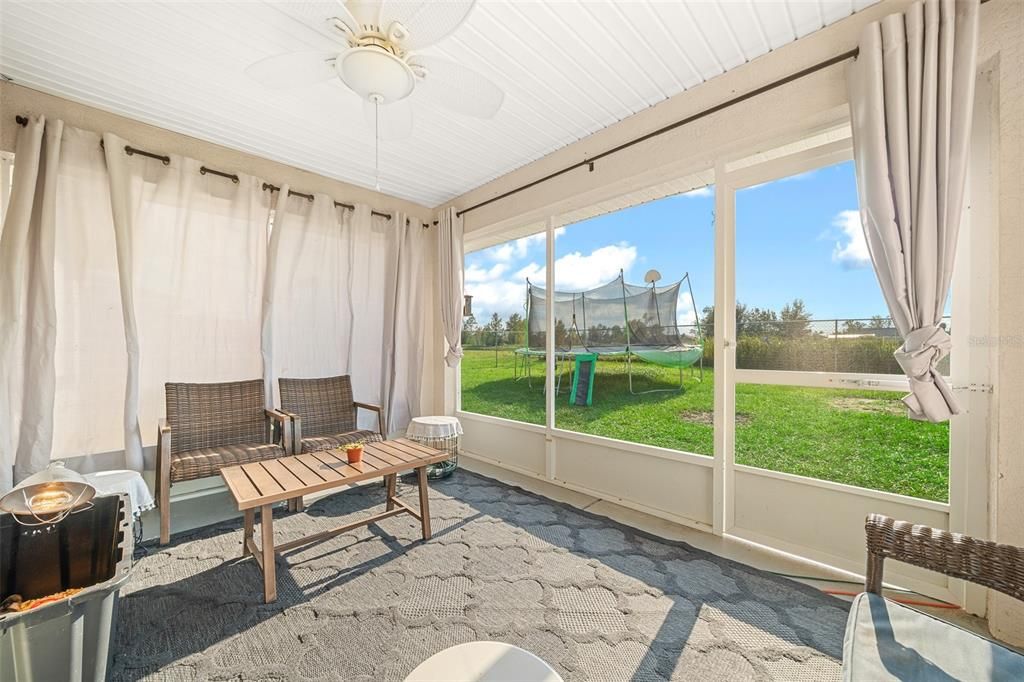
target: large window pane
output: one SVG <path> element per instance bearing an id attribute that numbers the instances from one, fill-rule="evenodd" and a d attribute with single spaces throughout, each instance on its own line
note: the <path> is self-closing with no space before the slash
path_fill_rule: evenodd
<path id="1" fill-rule="evenodd" d="M 903 393 L 853 390 L 848 378 L 836 382 L 837 389 L 814 387 L 817 377 L 800 373 L 833 373 L 879 375 L 903 376 L 892 354 L 903 342 L 892 324 L 875 275 L 860 224 L 853 163 L 849 161 L 739 190 L 736 195 L 736 362 L 739 382 L 736 387 L 736 462 L 762 468 L 934 500 L 948 499 L 949 424 L 929 424 L 911 421 L 899 399 Z M 808 385 L 772 385 L 743 382 L 743 369 L 787 372 L 784 383 Z M 948 372 L 948 359 L 941 365 Z"/>
<path id="2" fill-rule="evenodd" d="M 704 308 L 712 303 L 714 288 L 714 193 L 707 187 L 620 210 L 566 226 L 559 234 L 555 246 L 555 339 L 558 350 L 558 389 L 555 418 L 557 428 L 706 455 L 713 455 L 713 370 L 710 363 L 711 333 L 701 326 Z M 545 290 L 534 290 L 534 300 L 543 300 Z"/>
<path id="3" fill-rule="evenodd" d="M 543 353 L 528 349 L 526 319 L 527 279 L 543 287 L 546 235 L 542 232 L 466 254 L 465 260 L 465 291 L 472 299 L 472 314 L 465 317 L 463 336 L 464 356 L 461 365 L 461 410 L 541 425 L 545 424 L 545 400 L 544 396 L 545 364 Z M 542 333 L 537 348 L 544 349 Z"/>

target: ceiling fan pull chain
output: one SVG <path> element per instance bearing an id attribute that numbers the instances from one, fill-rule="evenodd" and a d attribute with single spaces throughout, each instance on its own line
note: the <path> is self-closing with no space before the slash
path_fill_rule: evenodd
<path id="1" fill-rule="evenodd" d="M 374 103 L 375 119 L 375 189 L 379 192 L 381 191 L 380 180 L 380 169 L 379 158 L 380 136 L 379 113 L 380 101 L 375 99 Z"/>

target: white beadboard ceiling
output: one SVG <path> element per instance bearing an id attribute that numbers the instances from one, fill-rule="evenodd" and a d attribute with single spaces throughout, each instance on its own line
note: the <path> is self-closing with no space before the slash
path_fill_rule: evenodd
<path id="1" fill-rule="evenodd" d="M 457 60 L 485 74 L 506 91 L 505 103 L 495 119 L 481 121 L 427 106 L 416 108 L 412 138 L 381 143 L 382 191 L 433 207 L 737 66 L 843 18 L 878 0 L 755 0 L 532 2 L 482 0 L 455 34 L 425 51 Z M 226 2 L 44 2 L 0 1 L 0 72 L 19 84 L 358 185 L 373 187 L 373 134 L 363 118 L 359 99 L 334 82 L 285 91 L 268 90 L 247 78 L 242 69 L 261 58 L 295 50 L 329 48 L 336 44 L 297 17 L 316 13 L 311 3 Z"/>

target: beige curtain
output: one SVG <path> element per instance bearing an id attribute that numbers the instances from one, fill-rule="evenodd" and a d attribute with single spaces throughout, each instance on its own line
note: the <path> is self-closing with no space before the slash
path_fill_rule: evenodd
<path id="1" fill-rule="evenodd" d="M 316 194 L 312 201 L 300 196 L 287 196 L 287 185 L 278 194 L 269 251 L 263 313 L 263 354 L 269 395 L 276 394 L 278 377 L 321 377 L 350 374 L 356 400 L 383 406 L 389 432 L 399 433 L 420 410 L 419 398 L 422 374 L 425 309 L 422 281 L 424 274 L 424 231 L 419 222 L 407 223 L 405 216 L 397 212 L 391 220 L 372 214 L 369 206 L 357 205 L 354 210 L 336 207 L 331 197 Z M 359 426 L 376 429 L 376 416 L 361 411 Z"/>
<path id="2" fill-rule="evenodd" d="M 350 263 L 355 257 L 353 251 L 353 231 L 369 229 L 370 210 L 361 206 L 354 211 L 335 206 L 333 198 L 317 193 L 312 201 L 300 196 L 288 196 L 289 187 L 285 184 L 278 193 L 268 256 L 266 290 L 264 301 L 263 355 L 268 399 L 278 400 L 278 378 L 311 378 L 348 374 L 350 365 L 349 350 L 353 325 L 349 283 Z"/>
<path id="3" fill-rule="evenodd" d="M 110 180 L 124 328 L 129 361 L 123 412 L 126 458 L 132 466 L 141 466 L 143 444 L 155 444 L 157 420 L 164 415 L 164 384 L 169 381 L 204 382 L 243 380 L 264 376 L 260 342 L 271 194 L 262 190 L 260 179 L 239 173 L 237 181 L 204 172 L 199 161 L 172 155 L 167 165 L 156 159 L 124 154 L 125 141 L 107 133 L 104 138 Z"/>
<path id="4" fill-rule="evenodd" d="M 440 306 L 442 327 L 446 342 L 445 361 L 449 367 L 457 367 L 463 355 L 461 340 L 463 320 L 463 277 L 464 255 L 462 218 L 458 217 L 454 208 L 447 208 L 438 215 L 439 244 L 438 259 Z"/>
<path id="5" fill-rule="evenodd" d="M 950 352 L 950 337 L 940 325 L 947 299 L 963 205 L 976 67 L 979 0 L 928 0 L 911 5 L 904 14 L 894 14 L 865 27 L 859 46 L 859 56 L 847 70 L 861 217 L 872 261 L 893 320 L 905 342 L 894 355 L 910 381 L 911 393 L 903 399 L 912 418 L 940 423 L 959 411 L 951 390 L 937 370 L 937 363 Z"/>
<path id="6" fill-rule="evenodd" d="M 0 491 L 46 466 L 51 459 L 90 454 L 119 453 L 122 449 L 121 406 L 126 370 L 107 173 L 98 135 L 35 116 L 18 133 L 15 176 L 0 244 L 0 421 Z"/>
<path id="7" fill-rule="evenodd" d="M 383 405 L 386 411 L 388 432 L 394 434 L 403 431 L 413 417 L 421 415 L 420 397 L 424 362 L 424 340 L 427 334 L 426 297 L 424 293 L 426 272 L 425 254 L 428 241 L 424 227 L 420 221 L 408 218 L 402 213 L 396 213 L 393 218 L 389 268 L 384 290 L 386 312 L 382 350 L 383 356 L 381 384 Z"/>

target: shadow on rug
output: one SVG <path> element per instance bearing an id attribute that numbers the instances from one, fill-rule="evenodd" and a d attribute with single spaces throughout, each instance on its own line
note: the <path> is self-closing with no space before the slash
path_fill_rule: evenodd
<path id="1" fill-rule="evenodd" d="M 283 554 L 278 560 L 278 602 L 263 605 L 261 576 L 251 559 L 241 561 L 241 521 L 222 523 L 182 537 L 139 561 L 120 601 L 113 680 L 400 680 L 425 658 L 452 645 L 475 640 L 501 640 L 531 651 L 552 665 L 565 680 L 650 680 L 837 679 L 848 604 L 805 586 L 617 523 L 472 473 L 462 471 L 431 486 L 432 540 L 422 542 L 417 521 L 406 514 Z M 383 487 L 372 485 L 339 492 L 312 504 L 304 514 L 280 514 L 274 525 L 277 542 L 338 525 L 384 505 Z"/>

